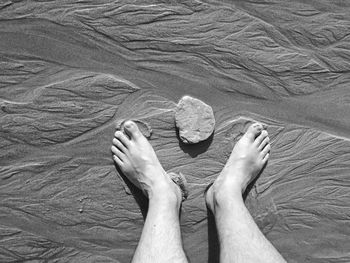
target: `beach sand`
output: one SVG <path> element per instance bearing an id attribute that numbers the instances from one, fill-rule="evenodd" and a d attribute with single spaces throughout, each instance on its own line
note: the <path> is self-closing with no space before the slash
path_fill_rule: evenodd
<path id="1" fill-rule="evenodd" d="M 135 119 L 149 134 L 149 139 L 165 169 L 170 172 L 181 173 L 187 178 L 189 195 L 182 207 L 181 224 L 185 251 L 192 263 L 217 262 L 217 244 L 213 219 L 207 212 L 203 196 L 204 190 L 220 173 L 236 141 L 252 121 L 261 121 L 267 126 L 272 148 L 268 165 L 247 194 L 246 204 L 261 230 L 289 262 L 350 262 L 350 73 L 350 4 L 345 1 L 235 1 L 148 1 L 141 3 L 133 1 L 80 1 L 67 0 L 63 1 L 1 1 L 0 9 L 0 262 L 129 262 L 140 236 L 148 201 L 120 175 L 113 162 L 110 148 L 116 125 L 127 119 Z M 214 134 L 200 144 L 186 145 L 179 140 L 174 121 L 176 104 L 183 95 L 190 95 L 203 101 L 213 108 L 216 122 Z"/>

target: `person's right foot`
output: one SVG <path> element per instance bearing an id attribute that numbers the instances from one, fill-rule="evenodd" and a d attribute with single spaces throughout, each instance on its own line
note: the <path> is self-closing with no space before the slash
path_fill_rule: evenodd
<path id="1" fill-rule="evenodd" d="M 111 149 L 113 153 L 113 159 L 124 174 L 133 184 L 139 188 L 150 198 L 155 196 L 159 199 L 163 200 L 171 200 L 176 202 L 179 207 L 181 200 L 181 190 L 170 178 L 161 165 L 151 145 L 141 132 L 135 122 L 131 121 L 127 121 L 123 124 L 125 133 L 121 131 L 116 131 L 113 140 L 113 145 Z"/>
<path id="2" fill-rule="evenodd" d="M 213 184 L 209 188 L 206 193 L 206 202 L 209 208 L 214 212 L 216 203 L 224 202 L 232 194 L 237 194 L 238 191 L 240 196 L 245 190 L 248 185 L 259 173 L 266 163 L 269 157 L 270 146 L 268 134 L 266 130 L 264 130 L 262 124 L 258 123 L 254 123 L 249 127 L 247 131 L 236 144 L 225 166 L 220 174 Z"/>

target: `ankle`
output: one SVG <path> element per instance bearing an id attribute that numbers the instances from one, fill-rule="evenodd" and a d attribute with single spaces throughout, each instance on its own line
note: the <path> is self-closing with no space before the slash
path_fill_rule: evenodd
<path id="1" fill-rule="evenodd" d="M 172 186 L 167 183 L 163 184 L 159 183 L 155 185 L 147 192 L 147 193 L 149 200 L 150 203 L 154 203 L 157 205 L 165 205 L 171 207 L 175 206 L 175 207 L 179 208 L 180 207 L 182 198 L 181 199 L 181 194 L 180 190 Z M 176 190 L 180 191 L 177 194 Z M 169 183 L 173 184 L 172 182 Z"/>
<path id="2" fill-rule="evenodd" d="M 239 202 L 243 202 L 242 192 L 241 190 L 241 186 L 234 181 L 229 181 L 231 182 L 219 182 L 218 184 L 214 183 L 212 187 L 213 187 L 212 192 L 213 201 L 212 203 L 214 212 L 218 210 L 225 210 L 229 208 L 232 204 Z"/>

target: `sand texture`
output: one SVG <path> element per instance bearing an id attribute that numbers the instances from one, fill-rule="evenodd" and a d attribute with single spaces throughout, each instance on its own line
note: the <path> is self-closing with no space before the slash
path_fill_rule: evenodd
<path id="1" fill-rule="evenodd" d="M 172 1 L 109 1 L 105 0 L 19 1 L 3 0 L 0 6 L 0 262 L 129 262 L 140 236 L 147 204 L 141 193 L 129 185 L 118 172 L 112 160 L 110 146 L 115 129 L 126 119 L 136 120 L 148 137 L 166 171 L 186 175 L 189 196 L 183 204 L 181 223 L 185 250 L 192 263 L 217 262 L 217 244 L 212 218 L 208 215 L 203 196 L 206 186 L 215 179 L 225 163 L 235 142 L 253 119 L 265 123 L 271 139 L 272 149 L 269 163 L 247 196 L 246 204 L 263 232 L 289 262 L 340 263 L 350 262 L 350 14 L 350 2 L 338 0 L 300 1 L 204 1 L 200 0 Z M 185 94 L 202 100 L 213 107 L 216 122 L 214 136 L 193 146 L 182 143 L 176 131 L 174 116 L 177 102 Z"/>

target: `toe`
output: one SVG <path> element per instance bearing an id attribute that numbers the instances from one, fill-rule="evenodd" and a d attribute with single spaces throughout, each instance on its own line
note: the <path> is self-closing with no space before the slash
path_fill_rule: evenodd
<path id="1" fill-rule="evenodd" d="M 268 136 L 266 137 L 265 138 L 260 144 L 258 147 L 258 148 L 260 151 L 264 149 L 265 147 L 270 141 L 269 137 Z"/>
<path id="2" fill-rule="evenodd" d="M 123 125 L 125 130 L 130 137 L 132 139 L 136 140 L 142 136 L 142 134 L 135 122 L 128 120 L 130 121 L 126 121 Z"/>
<path id="3" fill-rule="evenodd" d="M 120 168 L 123 164 L 123 162 L 118 156 L 114 155 L 113 154 L 113 159 Z"/>
<path id="4" fill-rule="evenodd" d="M 112 145 L 111 150 L 115 156 L 116 155 L 122 162 L 125 158 L 125 154 L 119 150 L 116 146 L 113 146 Z"/>
<path id="5" fill-rule="evenodd" d="M 265 164 L 268 160 L 270 155 L 268 152 L 263 159 L 263 163 Z"/>
<path id="6" fill-rule="evenodd" d="M 125 146 L 122 142 L 115 138 L 113 138 L 113 145 L 117 147 L 121 152 L 125 153 L 127 150 Z"/>
<path id="7" fill-rule="evenodd" d="M 117 139 L 127 148 L 128 148 L 130 144 L 130 140 L 124 133 L 120 131 L 116 131 L 115 134 L 114 134 Z"/>
<path id="8" fill-rule="evenodd" d="M 268 135 L 268 132 L 266 130 L 262 130 L 259 136 L 257 138 L 256 136 L 255 142 L 256 146 L 258 146 L 259 147 L 264 140 L 265 140 Z"/>
<path id="9" fill-rule="evenodd" d="M 254 141 L 256 137 L 260 134 L 263 129 L 263 127 L 261 123 L 255 123 L 250 126 L 249 127 L 245 134 L 245 136 L 246 136 L 252 141 Z"/>
<path id="10" fill-rule="evenodd" d="M 269 153 L 271 148 L 270 144 L 267 144 L 263 149 L 261 152 L 261 154 L 263 157 L 263 158 Z"/>

